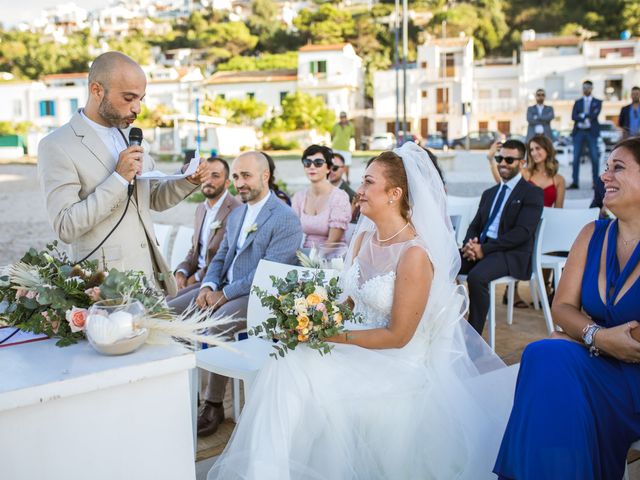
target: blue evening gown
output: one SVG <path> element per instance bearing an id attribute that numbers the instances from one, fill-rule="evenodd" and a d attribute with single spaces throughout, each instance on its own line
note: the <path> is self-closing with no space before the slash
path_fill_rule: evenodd
<path id="1" fill-rule="evenodd" d="M 532 480 L 576 479 L 583 480 L 619 480 L 623 477 L 627 453 L 631 444 L 640 438 L 640 365 L 622 362 L 607 356 L 590 357 L 588 350 L 582 345 L 570 341 L 549 339 L 532 343 L 524 351 L 516 388 L 514 404 L 494 469 L 501 479 Z M 621 273 L 616 253 L 617 221 L 610 228 L 607 252 L 607 284 L 611 293 L 604 302 L 598 290 L 598 278 L 601 255 L 609 220 L 598 220 L 588 248 L 586 265 L 582 282 L 581 300 L 583 309 L 596 323 L 605 327 L 613 327 L 634 320 L 640 320 L 640 279 L 614 304 L 614 299 L 640 259 L 640 242 L 636 247 L 627 265 Z"/>

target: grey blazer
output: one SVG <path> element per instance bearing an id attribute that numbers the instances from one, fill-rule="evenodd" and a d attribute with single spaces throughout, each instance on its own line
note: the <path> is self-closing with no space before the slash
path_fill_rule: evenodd
<path id="1" fill-rule="evenodd" d="M 292 209 L 270 192 L 270 196 L 258 215 L 256 221 L 257 229 L 249 234 L 242 248 L 236 256 L 236 246 L 242 225 L 247 209 L 246 205 L 236 208 L 229 214 L 222 243 L 208 267 L 207 273 L 201 284 L 212 283 L 221 288 L 225 296 L 229 300 L 249 294 L 253 280 L 259 261 L 263 259 L 292 265 L 297 263 L 296 252 L 301 243 L 303 234 L 300 222 Z M 232 283 L 226 283 L 226 274 L 233 263 L 233 279 Z"/>
<path id="2" fill-rule="evenodd" d="M 544 135 L 551 139 L 552 135 L 550 123 L 555 117 L 553 107 L 547 105 L 543 105 L 542 114 L 538 116 L 538 110 L 536 105 L 528 106 L 527 113 L 528 130 L 527 133 L 527 141 L 531 138 L 536 135 L 535 128 L 538 125 L 542 125 L 544 131 Z"/>

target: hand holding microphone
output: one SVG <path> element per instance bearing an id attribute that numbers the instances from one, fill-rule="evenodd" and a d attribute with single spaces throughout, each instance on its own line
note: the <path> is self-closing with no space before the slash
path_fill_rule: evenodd
<path id="1" fill-rule="evenodd" d="M 119 156 L 118 162 L 116 166 L 116 172 L 123 177 L 126 181 L 131 182 L 134 180 L 135 176 L 140 174 L 142 170 L 142 162 L 144 154 L 144 150 L 141 146 L 142 139 L 143 137 L 141 129 L 135 127 L 130 129 L 129 136 L 129 147 L 122 151 Z"/>

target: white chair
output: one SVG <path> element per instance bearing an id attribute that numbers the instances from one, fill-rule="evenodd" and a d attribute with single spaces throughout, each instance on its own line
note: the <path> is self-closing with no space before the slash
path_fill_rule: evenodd
<path id="1" fill-rule="evenodd" d="M 467 230 L 477 211 L 481 197 L 464 197 L 447 195 L 447 212 L 449 216 L 460 215 L 460 222 L 456 231 L 456 240 L 460 246 L 464 240 Z"/>
<path id="2" fill-rule="evenodd" d="M 168 258 L 169 253 L 169 244 L 172 232 L 174 228 L 174 225 L 158 224 L 154 224 L 154 230 L 159 246 L 160 251 L 165 258 Z"/>
<path id="3" fill-rule="evenodd" d="M 633 450 L 640 451 L 640 439 L 638 440 L 632 444 L 630 449 Z M 628 471 L 628 466 L 625 466 L 625 472 L 623 478 L 623 480 L 629 480 Z"/>
<path id="4" fill-rule="evenodd" d="M 234 416 L 237 420 L 240 413 L 240 395 L 239 380 L 244 382 L 245 401 L 250 393 L 254 379 L 268 358 L 270 353 L 275 352 L 272 342 L 261 338 L 251 337 L 231 345 L 238 351 L 236 353 L 224 348 L 210 348 L 196 352 L 196 365 L 204 370 L 229 377 L 233 379 L 233 406 Z M 313 271 L 313 269 L 261 260 L 258 265 L 253 282 L 247 310 L 247 328 L 250 329 L 259 325 L 271 315 L 269 308 L 261 306 L 261 301 L 253 292 L 254 285 L 266 291 L 274 291 L 270 275 L 283 278 L 292 270 L 296 270 L 300 272 Z M 333 270 L 325 270 L 327 279 L 337 276 L 338 272 Z"/>
<path id="5" fill-rule="evenodd" d="M 543 217 L 539 222 L 534 239 L 534 246 L 532 256 L 532 275 L 530 281 L 532 285 L 532 293 L 535 288 L 540 296 L 546 325 L 549 334 L 551 334 L 554 328 L 547 296 L 544 286 L 544 279 L 542 275 L 542 269 L 540 264 L 541 250 L 540 240 L 545 230 L 545 221 Z M 495 351 L 495 307 L 496 303 L 495 286 L 506 284 L 508 297 L 507 316 L 507 322 L 510 326 L 513 321 L 513 311 L 515 287 L 516 278 L 511 276 L 504 276 L 489 282 L 490 306 L 488 314 L 489 332 L 489 344 L 491 349 Z M 466 281 L 467 275 L 459 275 L 458 279 L 461 283 Z"/>
<path id="6" fill-rule="evenodd" d="M 592 198 L 589 197 L 585 198 L 565 198 L 563 208 L 572 210 L 577 209 L 588 209 L 592 202 Z"/>
<path id="7" fill-rule="evenodd" d="M 168 260 L 170 265 L 171 271 L 175 271 L 177 267 L 185 258 L 192 245 L 192 241 L 194 230 L 192 227 L 180 226 L 176 234 L 171 250 L 171 254 Z"/>
<path id="8" fill-rule="evenodd" d="M 461 216 L 462 215 L 457 214 L 455 215 L 450 215 L 450 219 L 452 226 L 457 239 L 458 230 L 459 231 L 460 230 Z"/>
<path id="9" fill-rule="evenodd" d="M 562 256 L 546 255 L 550 252 L 568 252 L 570 249 L 582 228 L 587 224 L 597 219 L 599 214 L 599 208 L 575 209 L 566 209 L 550 208 L 546 207 L 543 211 L 543 217 L 545 220 L 545 232 L 541 241 L 541 257 L 540 262 L 542 268 L 552 269 L 554 276 L 554 288 L 557 289 L 560 278 L 567 259 L 568 258 Z"/>

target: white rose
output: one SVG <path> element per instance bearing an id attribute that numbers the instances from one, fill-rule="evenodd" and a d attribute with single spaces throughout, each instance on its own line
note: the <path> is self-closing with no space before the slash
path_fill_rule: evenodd
<path id="1" fill-rule="evenodd" d="M 325 287 L 321 286 L 316 286 L 315 290 L 315 294 L 317 294 L 323 301 L 328 299 L 328 293 Z"/>
<path id="2" fill-rule="evenodd" d="M 294 302 L 294 310 L 296 311 L 297 315 L 307 315 L 307 306 L 308 308 L 307 302 L 305 298 L 296 298 Z"/>

